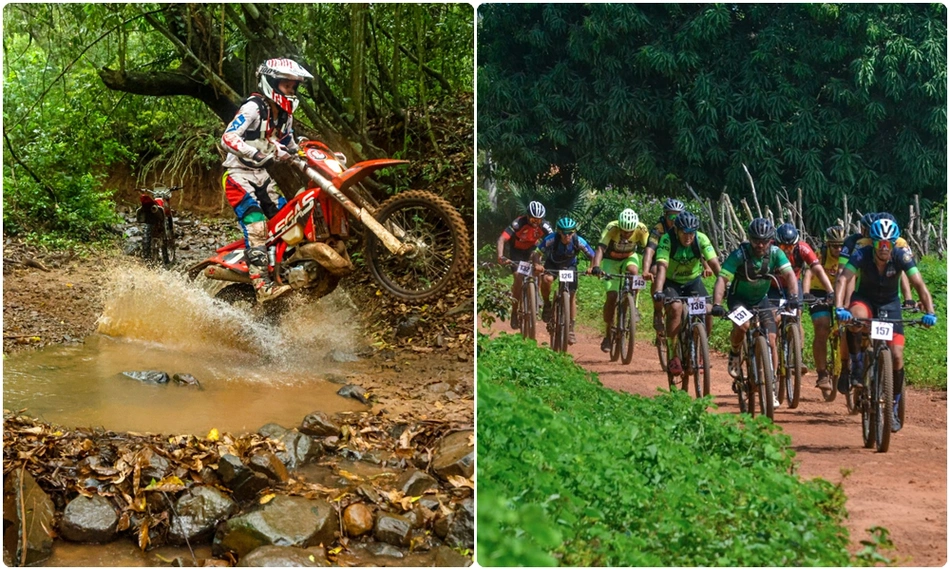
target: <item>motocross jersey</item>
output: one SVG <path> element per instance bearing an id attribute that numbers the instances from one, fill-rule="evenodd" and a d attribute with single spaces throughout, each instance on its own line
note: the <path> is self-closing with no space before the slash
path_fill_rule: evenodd
<path id="1" fill-rule="evenodd" d="M 796 280 L 800 280 L 801 276 L 801 271 L 806 264 L 810 267 L 820 263 L 819 259 L 812 248 L 805 241 L 799 241 L 793 250 L 792 256 L 789 260 L 792 270 L 794 271 Z M 780 289 L 774 280 L 769 288 L 774 291 L 778 291 Z M 776 277 L 779 274 L 775 273 Z"/>
<path id="2" fill-rule="evenodd" d="M 572 268 L 577 266 L 577 255 L 581 250 L 591 259 L 593 259 L 595 252 L 586 240 L 575 233 L 567 244 L 562 243 L 558 233 L 551 233 L 546 236 L 539 242 L 537 249 L 545 258 L 545 266 L 550 265 L 556 268 L 563 269 Z"/>
<path id="3" fill-rule="evenodd" d="M 786 256 L 776 245 L 770 245 L 766 255 L 761 258 L 755 257 L 748 242 L 744 242 L 729 255 L 722 265 L 720 276 L 730 282 L 729 293 L 742 302 L 754 305 L 766 297 L 772 280 L 768 274 L 782 275 L 791 270 L 791 265 Z"/>
<path id="4" fill-rule="evenodd" d="M 665 234 L 672 232 L 672 228 L 667 228 L 663 216 L 661 216 L 655 226 L 650 231 L 650 233 L 646 247 L 656 250 L 658 246 L 660 238 Z"/>
<path id="5" fill-rule="evenodd" d="M 882 271 L 878 270 L 875 260 L 875 255 L 873 245 L 864 245 L 856 250 L 849 258 L 846 268 L 857 275 L 857 281 L 854 292 L 855 297 L 860 297 L 878 305 L 882 305 L 900 301 L 898 296 L 901 270 L 910 277 L 919 272 L 911 250 L 905 247 L 893 247 L 890 258 Z"/>
<path id="6" fill-rule="evenodd" d="M 247 169 L 262 170 L 265 166 L 254 166 L 250 161 L 258 150 L 268 155 L 266 143 L 279 144 L 292 154 L 296 152 L 297 146 L 293 138 L 293 117 L 282 110 L 278 111 L 276 121 L 269 104 L 261 95 L 254 93 L 244 102 L 222 136 L 222 143 L 228 153 L 223 163 L 224 169 Z"/>
<path id="7" fill-rule="evenodd" d="M 833 283 L 839 264 L 839 257 L 831 255 L 826 245 L 821 247 L 819 254 L 819 260 L 826 274 Z M 811 277 L 811 285 L 810 289 L 813 293 L 826 290 L 817 275 L 813 273 Z"/>
<path id="8" fill-rule="evenodd" d="M 511 243 L 511 247 L 518 250 L 532 250 L 542 238 L 554 232 L 553 228 L 547 220 L 543 220 L 539 227 L 535 227 L 530 224 L 527 216 L 520 216 L 513 221 L 502 233 L 504 240 Z"/>
<path id="9" fill-rule="evenodd" d="M 695 279 L 702 274 L 702 259 L 710 260 L 716 258 L 716 252 L 707 235 L 697 231 L 695 238 L 690 246 L 683 246 L 675 235 L 665 234 L 660 238 L 656 252 L 656 263 L 667 265 L 667 279 L 677 283 L 686 283 Z"/>
<path id="10" fill-rule="evenodd" d="M 604 249 L 604 256 L 610 259 L 618 260 L 629 258 L 632 254 L 640 252 L 646 247 L 648 239 L 648 230 L 644 223 L 638 223 L 631 237 L 626 240 L 622 238 L 622 231 L 619 226 L 618 222 L 615 220 L 607 224 L 600 238 L 599 246 Z"/>

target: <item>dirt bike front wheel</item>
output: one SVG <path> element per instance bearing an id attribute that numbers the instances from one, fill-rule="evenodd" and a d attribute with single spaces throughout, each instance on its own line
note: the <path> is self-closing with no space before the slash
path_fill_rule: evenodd
<path id="1" fill-rule="evenodd" d="M 374 278 L 387 293 L 401 300 L 419 304 L 433 301 L 445 294 L 471 264 L 471 245 L 467 229 L 458 211 L 447 201 L 429 192 L 421 191 L 406 191 L 382 202 L 375 218 L 401 242 L 412 244 L 412 252 L 401 256 L 392 254 L 374 234 L 368 234 L 365 251 L 367 263 Z"/>

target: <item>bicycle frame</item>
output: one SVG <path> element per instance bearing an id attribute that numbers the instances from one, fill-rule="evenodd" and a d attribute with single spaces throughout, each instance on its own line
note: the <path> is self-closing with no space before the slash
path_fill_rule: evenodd
<path id="1" fill-rule="evenodd" d="M 710 296 L 701 297 L 697 296 L 693 297 L 676 296 L 664 298 L 664 306 L 677 302 L 683 303 L 685 312 L 684 317 L 680 321 L 680 327 L 677 335 L 667 341 L 667 361 L 674 357 L 679 357 L 683 365 L 682 380 L 682 390 L 688 391 L 689 376 L 693 374 L 696 397 L 700 398 L 711 393 L 711 382 L 709 368 L 709 350 L 705 324 L 707 303 L 711 300 Z M 697 303 L 699 299 L 704 299 L 702 313 L 690 313 L 690 305 Z M 675 377 L 667 370 L 669 386 L 671 390 L 676 386 Z M 694 341 L 694 335 L 701 339 L 698 347 Z M 700 385 L 700 372 L 703 372 L 702 385 Z M 670 309 L 665 306 L 665 313 L 669 313 Z M 672 342 L 673 348 L 669 349 Z M 688 354 L 688 358 L 683 357 Z"/>
<path id="2" fill-rule="evenodd" d="M 628 273 L 616 274 L 605 274 L 602 279 L 608 280 L 616 278 L 622 279 L 614 312 L 613 324 L 608 334 L 611 341 L 610 360 L 615 362 L 619 358 L 624 365 L 628 364 L 632 361 L 635 344 L 636 324 L 639 320 L 639 313 L 637 305 L 637 294 L 643 287 L 634 287 L 634 283 L 637 277 Z M 642 281 L 642 277 L 638 278 Z"/>
<path id="3" fill-rule="evenodd" d="M 571 279 L 576 280 L 579 274 L 578 269 L 574 268 L 555 270 L 545 270 L 543 273 L 558 277 L 558 287 L 554 304 L 554 312 L 550 321 L 547 326 L 549 332 L 551 336 L 551 348 L 556 352 L 566 352 L 568 344 L 568 335 L 570 324 L 571 293 L 568 289 L 568 282 L 561 278 L 561 271 L 569 271 L 573 274 Z"/>
<path id="4" fill-rule="evenodd" d="M 737 325 L 746 323 L 750 325 L 745 332 L 745 340 L 740 348 L 741 362 L 739 369 L 739 377 L 733 382 L 733 391 L 738 394 L 741 413 L 748 413 L 754 417 L 755 413 L 755 401 L 754 394 L 758 393 L 761 407 L 766 416 L 772 419 L 774 412 L 773 396 L 774 370 L 768 332 L 762 321 L 760 314 L 766 311 L 772 311 L 772 308 L 742 308 L 731 311 L 727 318 Z M 742 310 L 752 313 L 739 324 L 736 319 L 744 318 Z M 764 360 L 760 360 L 756 353 L 756 347 L 764 353 Z M 762 374 L 756 374 L 761 370 Z"/>

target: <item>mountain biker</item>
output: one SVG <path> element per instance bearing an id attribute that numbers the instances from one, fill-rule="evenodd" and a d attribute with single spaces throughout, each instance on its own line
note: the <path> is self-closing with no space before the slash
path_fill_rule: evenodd
<path id="1" fill-rule="evenodd" d="M 633 209 L 627 208 L 622 211 L 618 219 L 607 224 L 601 236 L 591 267 L 591 273 L 597 275 L 602 273 L 615 274 L 629 273 L 631 275 L 637 275 L 640 269 L 640 252 L 646 246 L 649 234 L 646 225 L 639 221 L 639 217 Z M 605 335 L 600 348 L 605 352 L 610 352 L 610 331 L 613 326 L 613 319 L 621 285 L 620 279 L 606 282 L 606 298 L 603 309 L 603 319 L 605 323 Z"/>
<path id="2" fill-rule="evenodd" d="M 295 92 L 301 82 L 314 77 L 297 63 L 288 59 L 268 59 L 257 68 L 261 93 L 252 93 L 241 105 L 222 137 L 222 143 L 228 153 L 223 163 L 225 173 L 223 182 L 226 196 L 238 219 L 245 237 L 245 255 L 249 274 L 259 302 L 265 302 L 276 298 L 290 289 L 289 285 L 276 285 L 268 273 L 269 261 L 265 244 L 268 237 L 267 222 L 287 203 L 266 168 L 275 158 L 278 162 L 291 160 L 298 150 L 293 135 L 293 114 L 299 102 Z"/>
<path id="3" fill-rule="evenodd" d="M 714 274 L 718 277 L 721 270 L 715 249 L 706 234 L 698 231 L 700 221 L 698 217 L 690 212 L 684 211 L 678 215 L 675 221 L 675 232 L 661 235 L 656 252 L 656 271 L 654 282 L 658 290 L 653 297 L 655 301 L 663 302 L 666 297 L 706 297 L 708 293 L 702 281 L 703 270 L 702 259 L 706 260 Z M 683 302 L 671 302 L 667 311 L 666 338 L 675 343 L 683 320 Z M 683 369 L 679 357 L 673 357 L 668 364 L 668 371 L 674 375 L 682 374 Z"/>
<path id="4" fill-rule="evenodd" d="M 868 213 L 861 217 L 861 231 L 849 236 L 845 240 L 839 255 L 838 276 L 840 276 L 846 265 L 851 254 L 860 246 L 870 245 L 869 232 L 873 222 L 883 218 L 888 219 L 896 223 L 896 220 L 892 214 L 885 212 L 880 213 Z M 839 387 L 848 386 L 850 352 L 846 340 L 843 336 L 839 341 L 839 357 L 842 364 L 837 383 Z M 900 290 L 905 301 L 904 306 L 910 309 L 916 305 L 913 301 L 910 283 L 906 273 L 900 273 Z M 844 299 L 848 302 L 853 292 L 854 282 L 849 280 Z M 898 237 L 896 246 L 910 249 L 908 243 L 902 238 Z M 846 389 L 838 389 L 843 393 Z"/>
<path id="5" fill-rule="evenodd" d="M 892 319 L 901 315 L 901 306 L 898 294 L 900 272 L 906 273 L 911 284 L 918 294 L 925 311 L 922 323 L 927 327 L 935 325 L 937 321 L 931 295 L 916 264 L 912 253 L 908 248 L 896 246 L 900 233 L 897 223 L 887 219 L 879 219 L 870 226 L 870 244 L 858 247 L 852 254 L 837 279 L 835 300 L 836 316 L 840 321 L 845 322 L 853 318 L 866 319 L 885 313 Z M 892 432 L 902 429 L 897 412 L 903 389 L 904 373 L 903 349 L 904 345 L 903 324 L 895 321 L 893 329 L 893 339 L 889 342 L 893 360 L 894 402 Z M 865 361 L 859 346 L 859 335 L 850 329 L 845 332 L 850 351 L 850 386 L 862 386 Z M 844 291 L 846 283 L 858 279 L 849 303 L 845 303 Z M 839 391 L 845 392 L 851 387 L 839 385 Z M 865 324 L 859 330 L 866 333 L 868 329 Z"/>
<path id="6" fill-rule="evenodd" d="M 552 308 L 550 300 L 551 286 L 555 277 L 550 273 L 545 273 L 545 270 L 576 269 L 578 252 L 584 252 L 591 261 L 595 256 L 595 252 L 586 240 L 577 234 L 578 223 L 568 216 L 559 218 L 556 224 L 556 233 L 549 234 L 540 241 L 533 256 L 535 271 L 538 275 L 543 275 L 540 281 L 540 289 L 543 299 L 542 321 L 548 322 L 551 318 Z M 576 280 L 566 285 L 570 293 L 570 311 L 568 344 L 576 344 L 576 337 L 574 331 L 574 325 L 576 313 L 576 292 L 579 284 Z"/>
<path id="7" fill-rule="evenodd" d="M 540 240 L 554 231 L 550 224 L 544 217 L 546 212 L 544 207 L 539 201 L 531 201 L 528 206 L 526 214 L 518 217 L 502 232 L 497 241 L 497 260 L 499 264 L 506 265 L 511 261 L 517 262 L 530 261 L 532 253 Z M 512 271 L 514 275 L 511 292 L 512 298 L 512 309 L 510 325 L 514 330 L 520 326 L 518 315 L 518 310 L 522 293 L 523 275 L 517 273 L 517 268 L 513 266 Z M 510 242 L 510 259 L 503 257 L 504 247 L 506 242 Z"/>
<path id="8" fill-rule="evenodd" d="M 748 227 L 749 240 L 730 253 L 723 264 L 714 288 L 712 315 L 721 317 L 726 315 L 726 310 L 721 304 L 728 288 L 728 303 L 730 310 L 742 306 L 748 309 L 771 309 L 767 293 L 771 282 L 770 273 L 778 275 L 784 282 L 789 298 L 786 306 L 790 309 L 796 309 L 800 306 L 798 294 L 798 285 L 790 263 L 784 253 L 771 243 L 775 233 L 774 225 L 766 218 L 755 218 Z M 745 332 L 750 326 L 748 322 L 740 326 L 734 324 L 730 335 L 730 348 L 728 372 L 734 379 L 740 376 L 740 352 Z M 767 310 L 759 313 L 760 321 L 767 330 L 772 353 L 772 362 L 778 362 L 775 338 L 777 332 L 773 311 Z M 773 407 L 777 409 L 779 404 L 775 391 L 773 391 Z"/>
<path id="9" fill-rule="evenodd" d="M 670 198 L 665 201 L 663 208 L 664 213 L 650 231 L 650 236 L 643 256 L 642 273 L 645 280 L 652 281 L 655 274 L 656 268 L 654 261 L 660 238 L 673 230 L 675 218 L 685 210 L 685 206 L 681 200 Z M 665 337 L 665 332 L 662 312 L 664 303 L 653 300 L 653 326 L 657 334 L 657 344 Z M 658 290 L 654 281 L 651 287 L 651 295 L 655 295 Z"/>
<path id="10" fill-rule="evenodd" d="M 816 273 L 811 276 L 810 283 L 810 290 L 818 302 L 808 307 L 813 325 L 814 335 L 812 350 L 816 365 L 818 378 L 816 384 L 826 397 L 834 388 L 828 374 L 827 341 L 830 334 L 831 313 L 834 296 L 833 287 L 829 287 Z M 818 256 L 823 271 L 826 276 L 837 276 L 839 261 L 839 255 L 845 236 L 846 231 L 844 227 L 839 225 L 826 227 L 824 243 L 819 251 Z"/>

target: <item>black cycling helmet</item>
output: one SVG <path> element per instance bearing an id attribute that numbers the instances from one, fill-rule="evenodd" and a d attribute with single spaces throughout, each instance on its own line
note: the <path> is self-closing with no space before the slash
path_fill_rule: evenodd
<path id="1" fill-rule="evenodd" d="M 775 234 L 774 226 L 768 219 L 762 218 L 756 218 L 749 224 L 748 231 L 750 239 L 761 240 L 765 240 L 772 239 Z"/>
<path id="2" fill-rule="evenodd" d="M 869 212 L 863 216 L 860 221 L 861 225 L 866 229 L 870 229 L 871 224 L 881 218 L 879 213 L 873 213 Z"/>
<path id="3" fill-rule="evenodd" d="M 877 214 L 878 218 L 877 219 L 881 220 L 885 219 L 890 220 L 893 222 L 897 223 L 897 220 L 895 216 L 889 212 L 880 212 Z"/>
<path id="4" fill-rule="evenodd" d="M 685 209 L 685 205 L 679 200 L 672 198 L 668 198 L 664 204 L 663 208 L 664 212 L 683 212 Z"/>
<path id="5" fill-rule="evenodd" d="M 846 231 L 844 227 L 839 225 L 829 226 L 825 231 L 825 244 L 833 244 L 842 245 L 846 237 Z"/>
<path id="6" fill-rule="evenodd" d="M 578 226 L 577 222 L 573 219 L 567 216 L 559 218 L 556 224 L 556 227 L 559 232 L 564 233 L 576 231 Z"/>
<path id="7" fill-rule="evenodd" d="M 686 233 L 693 233 L 697 231 L 701 222 L 698 217 L 690 212 L 685 211 L 678 215 L 675 221 L 675 226 L 679 229 Z"/>
<path id="8" fill-rule="evenodd" d="M 791 223 L 784 223 L 778 227 L 775 231 L 776 240 L 781 244 L 786 245 L 795 245 L 799 240 L 799 232 Z"/>

